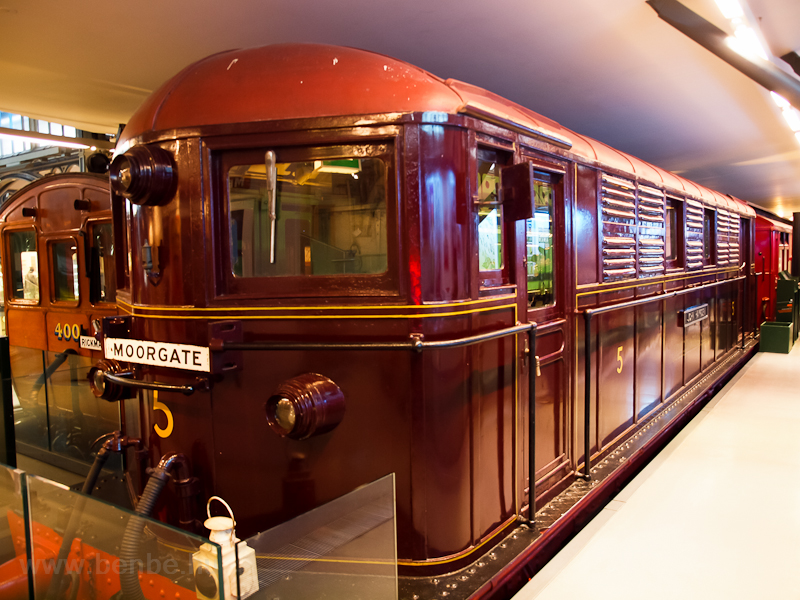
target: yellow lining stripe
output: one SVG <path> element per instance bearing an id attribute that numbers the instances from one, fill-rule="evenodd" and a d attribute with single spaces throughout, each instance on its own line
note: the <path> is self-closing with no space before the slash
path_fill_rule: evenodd
<path id="1" fill-rule="evenodd" d="M 285 307 L 268 306 L 264 307 L 218 307 L 208 308 L 165 306 L 137 306 L 118 299 L 117 304 L 133 310 L 181 311 L 190 312 L 229 311 L 233 312 L 246 311 L 264 311 L 297 310 L 307 311 L 314 310 L 377 310 L 416 309 L 425 308 L 429 309 L 455 307 L 463 307 L 502 300 L 517 299 L 515 294 L 506 294 L 475 300 L 449 303 L 414 305 L 360 305 L 338 306 L 307 306 Z"/>
<path id="2" fill-rule="evenodd" d="M 370 565 L 391 566 L 395 566 L 395 561 L 384 561 L 349 559 L 334 559 L 316 558 L 298 557 L 271 555 L 256 554 L 256 558 L 264 560 L 278 560 L 308 563 L 334 563 L 351 564 Z"/>
<path id="3" fill-rule="evenodd" d="M 474 553 L 487 544 L 495 540 L 509 525 L 517 520 L 518 516 L 514 515 L 499 527 L 481 543 L 474 547 L 450 558 L 438 560 L 422 561 L 411 561 L 397 560 L 398 565 L 418 567 L 422 567 L 434 565 L 445 564 L 461 560 Z"/>
<path id="4" fill-rule="evenodd" d="M 578 297 L 603 293 L 613 292 L 642 287 L 646 287 L 656 285 L 661 285 L 667 283 L 700 277 L 707 275 L 715 275 L 725 273 L 735 273 L 739 271 L 738 267 L 733 269 L 729 269 L 699 272 L 669 279 L 656 279 L 644 281 L 640 280 L 636 283 L 625 286 L 613 288 L 595 288 L 594 291 L 582 292 L 576 294 L 576 298 Z M 588 287 L 598 285 L 596 284 L 580 286 L 584 289 Z"/>
<path id="5" fill-rule="evenodd" d="M 203 315 L 160 315 L 140 314 L 130 311 L 125 311 L 138 318 L 153 319 L 207 320 L 214 319 L 227 319 L 234 318 L 238 320 L 308 320 L 353 319 L 405 319 L 428 318 L 458 316 L 505 309 L 516 307 L 516 303 L 459 311 L 436 313 L 418 313 L 403 315 L 388 315 L 384 314 L 364 315 L 356 315 L 350 314 L 340 315 L 231 315 L 226 313 Z"/>

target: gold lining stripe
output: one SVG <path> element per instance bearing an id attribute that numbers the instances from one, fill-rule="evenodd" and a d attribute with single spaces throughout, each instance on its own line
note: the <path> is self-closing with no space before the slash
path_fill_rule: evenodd
<path id="1" fill-rule="evenodd" d="M 263 560 L 277 560 L 308 563 L 332 563 L 351 564 L 370 565 L 391 566 L 395 566 L 395 561 L 390 561 L 347 559 L 333 559 L 319 558 L 297 557 L 273 555 L 267 555 L 257 554 L 256 557 Z"/>
<path id="2" fill-rule="evenodd" d="M 407 305 L 360 305 L 338 306 L 307 306 L 285 307 L 270 306 L 264 307 L 217 307 L 207 308 L 151 305 L 134 305 L 118 299 L 117 304 L 127 307 L 130 312 L 138 310 L 197 312 L 224 311 L 236 312 L 241 311 L 264 311 L 297 310 L 307 311 L 314 310 L 391 310 L 408 308 L 412 309 L 468 306 L 501 300 L 516 299 L 516 294 L 504 294 L 475 300 L 437 304 Z"/>
<path id="3" fill-rule="evenodd" d="M 193 320 L 235 318 L 239 320 L 296 320 L 300 319 L 311 320 L 340 319 L 407 319 L 424 318 L 445 317 L 465 315 L 511 308 L 516 308 L 516 303 L 459 311 L 436 313 L 419 313 L 403 315 L 391 314 L 367 314 L 355 315 L 351 314 L 339 315 L 298 315 L 294 314 L 282 315 L 231 315 L 226 313 L 197 315 L 162 315 L 138 314 L 133 311 L 125 311 L 136 317 L 148 319 L 170 319 Z"/>
<path id="4" fill-rule="evenodd" d="M 461 560 L 476 552 L 485 545 L 495 540 L 505 528 L 518 519 L 518 515 L 514 515 L 500 526 L 482 542 L 476 546 L 451 557 L 444 559 L 424 561 L 415 561 L 397 560 L 398 565 L 417 567 L 423 567 L 433 565 L 445 564 Z"/>
<path id="5" fill-rule="evenodd" d="M 657 285 L 694 278 L 707 275 L 738 272 L 738 268 L 721 269 L 690 273 L 682 276 L 669 279 L 649 280 L 645 282 L 639 282 L 629 285 L 621 287 L 596 289 L 592 291 L 577 293 L 576 298 L 589 295 L 612 292 L 621 291 L 634 288 Z M 595 287 L 598 284 L 588 284 Z"/>

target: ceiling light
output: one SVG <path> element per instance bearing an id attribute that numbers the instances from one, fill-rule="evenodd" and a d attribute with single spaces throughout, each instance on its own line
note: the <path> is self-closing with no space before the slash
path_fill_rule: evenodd
<path id="1" fill-rule="evenodd" d="M 767 61 L 768 57 L 757 36 L 755 30 L 751 27 L 744 25 L 738 25 L 735 30 L 735 37 L 740 43 L 740 47 L 745 49 L 745 52 L 758 56 Z M 734 46 L 735 51 L 742 53 L 742 52 Z"/>
<path id="2" fill-rule="evenodd" d="M 25 142 L 42 146 L 54 146 L 81 149 L 88 149 L 89 145 L 74 142 L 60 141 L 55 141 L 51 139 L 44 139 L 27 135 L 11 134 L 2 132 L 4 133 L 0 133 L 0 138 L 15 141 Z"/>
<path id="3" fill-rule="evenodd" d="M 796 132 L 800 132 L 800 114 L 797 113 L 799 112 L 791 107 L 782 111 L 784 117 L 792 131 Z"/>
<path id="4" fill-rule="evenodd" d="M 777 105 L 779 107 L 783 110 L 791 108 L 791 104 L 782 96 L 778 94 L 771 90 L 770 94 Z"/>
<path id="5" fill-rule="evenodd" d="M 741 6 L 737 0 L 716 0 L 717 5 L 725 18 L 730 19 L 740 18 L 744 16 L 744 14 Z"/>

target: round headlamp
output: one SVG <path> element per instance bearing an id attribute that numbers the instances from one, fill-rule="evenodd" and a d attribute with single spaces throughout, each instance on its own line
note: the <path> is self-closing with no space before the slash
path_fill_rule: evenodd
<path id="1" fill-rule="evenodd" d="M 271 397 L 267 400 L 265 408 L 268 422 L 272 430 L 284 437 L 295 439 L 303 439 L 328 432 L 337 426 L 342 420 L 345 410 L 345 402 L 343 393 L 333 381 L 321 375 L 309 373 L 295 377 L 282 383 Z"/>
<path id="2" fill-rule="evenodd" d="M 110 167 L 109 174 L 111 186 L 114 191 L 138 205 L 156 206 L 166 204 L 175 195 L 177 180 L 173 158 L 169 152 L 157 146 L 135 146 L 124 153 L 115 157 Z"/>

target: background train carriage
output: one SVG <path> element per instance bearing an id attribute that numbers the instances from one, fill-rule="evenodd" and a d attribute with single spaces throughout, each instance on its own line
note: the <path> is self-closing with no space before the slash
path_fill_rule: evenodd
<path id="1" fill-rule="evenodd" d="M 91 442 L 102 435 L 120 428 L 121 418 L 118 408 L 94 397 L 85 378 L 89 369 L 100 356 L 99 345 L 91 339 L 93 322 L 116 313 L 114 286 L 115 280 L 109 185 L 107 176 L 83 173 L 46 176 L 31 183 L 11 196 L 0 210 L 0 237 L 2 245 L 5 322 L 11 353 L 16 438 L 20 452 L 76 472 L 86 472 L 92 460 Z"/>
<path id="2" fill-rule="evenodd" d="M 242 535 L 248 535 L 394 471 L 397 477 L 398 551 L 404 574 L 448 573 L 475 560 L 516 527 L 529 508 L 529 443 L 534 445 L 537 508 L 571 485 L 584 462 L 584 433 L 602 471 L 621 444 L 664 431 L 744 360 L 755 327 L 752 264 L 753 212 L 747 206 L 609 148 L 477 87 L 435 76 L 396 60 L 363 51 L 326 46 L 285 45 L 223 53 L 192 65 L 152 95 L 126 126 L 112 170 L 117 252 L 118 304 L 125 317 L 105 321 L 106 337 L 130 339 L 131 349 L 174 343 L 210 349 L 210 375 L 139 362 L 135 376 L 150 386 L 141 432 L 149 440 L 151 461 L 172 450 L 189 455 L 205 496 L 220 494 L 234 506 Z M 585 311 L 643 301 L 594 317 L 590 339 L 590 427 L 585 429 Z M 96 375 L 97 393 L 119 393 L 118 383 L 102 376 L 130 369 L 106 360 Z M 527 424 L 530 373 L 536 372 L 534 429 Z M 496 332 L 498 337 L 449 349 L 424 344 L 457 342 Z M 535 355 L 522 332 L 531 322 L 537 323 Z M 683 310 L 693 307 L 708 317 L 692 323 Z"/>

